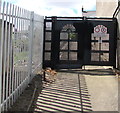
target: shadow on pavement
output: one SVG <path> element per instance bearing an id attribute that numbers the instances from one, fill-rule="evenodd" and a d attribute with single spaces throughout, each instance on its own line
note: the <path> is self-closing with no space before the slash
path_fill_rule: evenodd
<path id="1" fill-rule="evenodd" d="M 69 70 L 69 68 L 67 72 L 67 69 L 62 70 L 64 69 L 61 70 L 58 70 L 58 72 L 62 72 L 65 73 L 63 72 L 67 73 L 80 74 L 85 75 L 98 76 L 112 76 L 116 75 L 113 71 L 112 69 L 89 69 L 91 70 L 87 69 L 75 69 Z"/>
<path id="2" fill-rule="evenodd" d="M 48 86 L 44 88 L 37 98 L 32 106 L 32 108 L 31 110 L 35 112 L 49 112 L 47 113 L 53 112 L 51 113 L 56 112 L 54 113 L 59 112 L 57 113 L 66 112 L 73 113 L 73 112 L 77 113 L 78 112 L 88 112 L 92 111 L 92 107 L 90 101 L 90 95 L 89 95 L 85 80 L 84 76 L 80 76 L 79 74 L 73 74 L 69 72 L 63 73 L 59 72 L 58 75 L 58 77 L 56 81 Z"/>

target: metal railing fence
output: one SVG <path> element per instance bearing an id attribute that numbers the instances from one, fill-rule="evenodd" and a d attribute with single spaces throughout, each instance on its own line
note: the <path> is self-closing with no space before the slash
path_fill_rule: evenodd
<path id="1" fill-rule="evenodd" d="M 11 4 L 4 2 L 0 2 L 1 6 L 0 25 L 0 112 L 5 111 L 7 111 L 13 104 L 24 90 L 34 76 L 37 70 L 40 70 L 42 66 L 42 60 L 43 32 L 43 23 L 44 19 L 43 17 L 38 15 L 33 12 L 28 11 L 12 4 Z"/>

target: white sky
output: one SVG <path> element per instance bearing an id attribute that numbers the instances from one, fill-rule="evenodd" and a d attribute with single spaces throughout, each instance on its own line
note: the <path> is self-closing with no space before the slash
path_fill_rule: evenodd
<path id="1" fill-rule="evenodd" d="M 82 16 L 81 13 L 81 9 L 83 5 L 85 11 L 86 10 L 96 10 L 96 0 L 5 0 L 5 1 L 16 4 L 17 5 L 23 8 L 28 10 L 33 11 L 38 14 L 45 16 Z"/>

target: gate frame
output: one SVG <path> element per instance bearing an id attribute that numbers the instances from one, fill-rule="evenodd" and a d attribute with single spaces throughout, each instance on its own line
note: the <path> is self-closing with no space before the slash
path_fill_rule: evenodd
<path id="1" fill-rule="evenodd" d="M 54 16 L 50 17 L 45 17 L 44 22 L 44 38 L 43 53 L 43 68 L 50 67 L 54 69 L 56 68 L 57 60 L 55 59 L 59 56 L 55 57 L 56 56 L 56 52 L 60 52 L 56 50 L 60 50 L 57 48 L 58 46 L 55 42 L 54 44 L 56 44 L 56 48 L 54 50 L 55 45 L 53 48 L 53 42 L 55 41 L 55 38 L 54 38 L 56 34 L 54 31 L 56 26 L 55 22 L 59 20 L 70 21 L 68 20 L 75 21 L 77 20 L 78 21 L 80 20 L 84 22 L 92 20 L 95 21 L 93 20 L 98 21 L 105 21 L 103 20 L 108 21 L 113 21 L 114 25 L 114 52 L 113 59 L 113 63 L 112 65 L 106 64 L 106 66 L 114 66 L 112 67 L 116 68 L 116 51 L 117 45 L 116 47 L 117 41 L 117 19 L 115 18 L 106 18 L 102 17 L 104 18 L 100 17 L 101 18 L 93 17 L 95 18 L 89 17 L 60 17 Z M 45 42 L 46 25 L 47 22 L 51 22 L 52 23 L 51 34 L 51 60 L 49 61 L 45 60 L 45 51 L 46 53 L 45 48 L 45 44 L 46 40 Z M 93 63 L 89 63 L 91 64 L 84 63 L 84 61 L 85 57 L 84 59 L 83 57 L 83 65 L 97 65 Z M 102 67 L 102 64 L 98 64 L 101 65 Z M 110 56 L 110 51 L 109 54 Z"/>

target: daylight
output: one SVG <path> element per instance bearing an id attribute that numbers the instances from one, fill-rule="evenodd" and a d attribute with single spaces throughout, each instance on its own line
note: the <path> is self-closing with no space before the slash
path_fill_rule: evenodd
<path id="1" fill-rule="evenodd" d="M 33 11 L 38 14 L 45 16 L 82 16 L 81 12 L 81 8 L 84 7 L 84 10 L 89 11 L 95 11 L 96 9 L 96 0 L 33 0 L 35 1 L 31 0 L 6 0 L 6 2 L 9 2 L 17 5 L 28 10 Z"/>
<path id="2" fill-rule="evenodd" d="M 120 113 L 120 95 L 118 94 L 120 90 L 120 0 L 0 0 L 0 113 L 23 113 L 62 113 L 109 113 Z"/>

